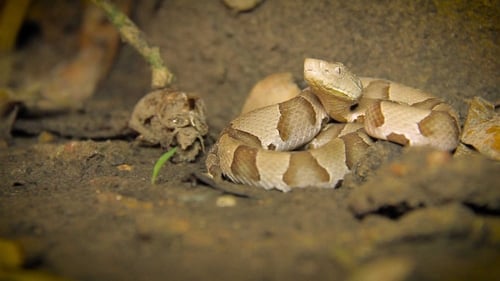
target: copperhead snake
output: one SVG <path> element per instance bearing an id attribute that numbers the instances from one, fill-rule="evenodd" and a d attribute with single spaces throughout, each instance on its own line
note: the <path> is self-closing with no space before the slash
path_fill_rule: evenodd
<path id="1" fill-rule="evenodd" d="M 209 174 L 214 177 L 224 176 L 235 182 L 271 189 L 274 188 L 286 192 L 294 188 L 315 187 L 334 188 L 360 159 L 369 145 L 373 142 L 372 138 L 392 141 L 404 145 L 419 146 L 428 145 L 441 150 L 453 150 L 458 146 L 460 129 L 456 111 L 440 99 L 416 89 L 385 80 L 369 78 L 360 78 L 354 74 L 341 63 L 332 63 L 317 59 L 307 58 L 304 63 L 304 79 L 309 87 L 302 90 L 300 94 L 286 101 L 256 109 L 241 115 L 232 121 L 223 131 L 207 156 L 206 165 Z"/>

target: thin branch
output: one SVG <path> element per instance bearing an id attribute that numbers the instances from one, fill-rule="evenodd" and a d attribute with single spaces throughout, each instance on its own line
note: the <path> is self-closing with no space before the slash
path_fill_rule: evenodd
<path id="1" fill-rule="evenodd" d="M 165 65 L 160 55 L 159 48 L 149 45 L 144 35 L 132 21 L 124 14 L 115 7 L 107 0 L 92 0 L 93 3 L 102 9 L 106 14 L 108 18 L 119 31 L 120 34 L 123 39 L 137 50 L 149 64 L 152 72 L 152 89 L 164 88 L 170 84 L 173 79 L 173 75 Z"/>

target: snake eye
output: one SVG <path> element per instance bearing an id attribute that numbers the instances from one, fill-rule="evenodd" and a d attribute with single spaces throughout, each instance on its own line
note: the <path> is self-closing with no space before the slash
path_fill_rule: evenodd
<path id="1" fill-rule="evenodd" d="M 334 71 L 339 75 L 340 75 L 342 71 L 341 69 L 342 68 L 338 66 L 336 67 L 335 67 Z"/>

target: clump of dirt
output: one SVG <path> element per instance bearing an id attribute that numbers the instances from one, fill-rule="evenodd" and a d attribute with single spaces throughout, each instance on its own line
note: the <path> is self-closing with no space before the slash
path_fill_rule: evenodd
<path id="1" fill-rule="evenodd" d="M 496 190 L 492 187 L 496 185 L 497 178 L 493 177 L 485 177 L 484 174 L 494 175 L 500 168 L 500 163 L 477 156 L 471 156 L 466 159 L 453 159 L 448 152 L 437 151 L 426 149 L 409 147 L 402 159 L 390 162 L 379 169 L 376 174 L 367 180 L 353 191 L 349 199 L 349 205 L 354 214 L 361 217 L 371 213 L 383 213 L 392 217 L 397 217 L 412 209 L 450 204 L 452 202 L 460 203 L 468 206 L 475 210 L 494 213 L 500 211 L 500 199 Z M 466 169 L 471 166 L 476 168 L 482 172 L 478 173 L 473 169 Z"/>
<path id="2" fill-rule="evenodd" d="M 204 146 L 204 137 L 208 132 L 205 114 L 206 109 L 203 100 L 195 96 L 190 96 L 186 93 L 178 91 L 168 90 L 157 90 L 147 94 L 137 103 L 130 118 L 129 125 L 134 130 L 139 133 L 138 140 L 142 143 L 148 145 L 159 145 L 163 148 L 168 148 L 179 147 L 173 159 L 176 162 L 187 162 L 194 161 L 197 156 L 205 151 Z"/>

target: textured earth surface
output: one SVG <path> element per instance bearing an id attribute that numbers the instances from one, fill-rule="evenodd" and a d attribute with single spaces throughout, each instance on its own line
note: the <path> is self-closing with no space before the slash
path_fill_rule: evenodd
<path id="1" fill-rule="evenodd" d="M 126 124 L 135 103 L 149 91 L 149 68 L 130 47 L 123 45 L 109 76 L 100 84 L 94 97 L 79 112 L 33 117 L 22 116 L 16 123 L 12 145 L 0 149 L 0 237 L 14 241 L 24 248 L 26 269 L 41 269 L 75 280 L 489 280 L 500 275 L 500 164 L 481 156 L 457 157 L 424 149 L 407 149 L 385 142 L 377 143 L 352 175 L 347 176 L 342 186 L 336 190 L 306 189 L 285 193 L 226 183 L 215 189 L 194 176 L 205 171 L 203 156 L 188 164 L 167 164 L 162 170 L 156 185 L 149 183 L 153 165 L 162 152 L 160 148 L 138 146 Z M 385 78 L 425 90 L 448 101 L 465 117 L 468 100 L 477 95 L 496 103 L 500 101 L 499 84 L 499 1 L 314 1 L 300 0 L 264 1 L 252 10 L 242 13 L 232 11 L 220 1 L 173 0 L 169 1 L 137 1 L 131 15 L 153 43 L 161 48 L 163 58 L 176 76 L 175 87 L 198 95 L 205 100 L 210 129 L 206 145 L 210 146 L 224 126 L 238 114 L 252 85 L 269 73 L 290 71 L 300 80 L 304 57 L 313 57 L 342 62 L 361 75 Z M 55 64 L 65 46 L 56 46 L 34 66 Z M 20 53 L 28 61 L 40 54 L 42 43 L 25 49 Z M 47 143 L 40 135 L 48 132 L 56 137 Z"/>

